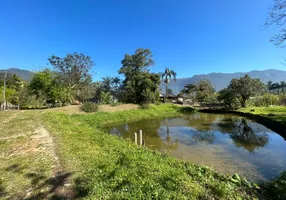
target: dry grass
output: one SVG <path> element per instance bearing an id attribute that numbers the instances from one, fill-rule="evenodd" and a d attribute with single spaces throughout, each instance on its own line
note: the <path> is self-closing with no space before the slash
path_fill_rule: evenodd
<path id="1" fill-rule="evenodd" d="M 116 106 L 106 105 L 100 105 L 99 107 L 99 111 L 102 112 L 115 112 L 120 111 L 131 110 L 138 109 L 139 107 L 138 105 L 134 104 L 121 104 Z M 86 114 L 85 112 L 81 110 L 81 105 L 70 105 L 68 106 L 56 108 L 47 109 L 47 111 L 56 112 L 61 112 L 67 114 Z"/>
<path id="2" fill-rule="evenodd" d="M 101 105 L 100 104 L 99 111 L 104 112 L 114 112 L 121 111 L 130 110 L 134 110 L 139 108 L 139 105 L 133 104 L 123 104 L 115 106 L 107 105 Z"/>
<path id="3" fill-rule="evenodd" d="M 47 109 L 47 111 L 56 112 L 61 112 L 67 114 L 85 114 L 85 112 L 81 110 L 81 105 L 71 105 L 62 107 Z"/>

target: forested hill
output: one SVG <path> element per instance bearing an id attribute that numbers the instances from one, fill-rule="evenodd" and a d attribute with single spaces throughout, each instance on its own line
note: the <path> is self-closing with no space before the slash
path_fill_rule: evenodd
<path id="1" fill-rule="evenodd" d="M 5 71 L 7 71 L 7 73 L 11 75 L 15 74 L 21 78 L 26 81 L 30 81 L 32 78 L 34 73 L 30 71 L 26 70 L 24 70 L 16 68 L 9 68 L 11 69 L 4 70 L 0 70 L 0 74 L 4 74 Z M 2 77 L 4 76 L 0 76 L 0 80 Z"/>
<path id="2" fill-rule="evenodd" d="M 174 94 L 178 94 L 184 87 L 187 84 L 193 83 L 203 79 L 206 79 L 210 80 L 216 90 L 217 91 L 223 88 L 224 88 L 230 83 L 231 79 L 240 77 L 245 75 L 246 74 L 250 75 L 253 78 L 258 78 L 262 80 L 262 82 L 266 83 L 269 81 L 278 82 L 282 81 L 286 81 L 286 71 L 271 69 L 268 70 L 258 71 L 243 72 L 233 73 L 214 73 L 198 75 L 194 75 L 193 77 L 189 78 L 185 78 L 177 79 L 175 83 L 172 79 L 169 84 L 168 88 L 172 89 L 172 90 Z M 161 83 L 160 88 L 160 90 L 161 88 L 163 93 L 165 93 L 165 83 Z"/>

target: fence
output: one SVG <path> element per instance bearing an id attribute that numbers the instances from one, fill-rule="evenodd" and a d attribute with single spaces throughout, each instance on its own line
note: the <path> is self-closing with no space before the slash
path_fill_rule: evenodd
<path id="1" fill-rule="evenodd" d="M 20 106 L 19 105 L 15 105 L 8 103 L 4 104 L 6 103 L 2 103 L 1 105 L 0 103 L 0 111 L 9 110 L 19 110 L 20 108 Z"/>
<path id="2" fill-rule="evenodd" d="M 145 146 L 145 142 L 143 138 L 143 134 L 142 130 L 139 130 L 139 145 L 141 146 Z M 138 144 L 137 134 L 135 131 L 134 136 L 135 144 Z"/>

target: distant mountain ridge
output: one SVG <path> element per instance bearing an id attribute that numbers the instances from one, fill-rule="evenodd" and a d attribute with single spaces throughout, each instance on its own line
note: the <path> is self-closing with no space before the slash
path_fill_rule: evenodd
<path id="1" fill-rule="evenodd" d="M 15 74 L 21 78 L 26 81 L 31 81 L 32 78 L 34 74 L 33 72 L 26 70 L 24 70 L 16 68 L 12 68 L 8 69 L 2 69 L 0 70 L 0 74 L 3 74 L 6 70 L 6 72 L 11 74 Z"/>
<path id="2" fill-rule="evenodd" d="M 258 78 L 262 80 L 262 82 L 266 83 L 269 81 L 278 82 L 282 81 L 286 81 L 286 71 L 282 70 L 270 69 L 261 71 L 256 70 L 248 72 L 226 73 L 215 73 L 195 75 L 189 78 L 181 78 L 176 80 L 176 82 L 175 83 L 172 79 L 170 82 L 168 86 L 168 88 L 172 89 L 173 93 L 177 94 L 183 89 L 186 84 L 194 83 L 198 81 L 203 79 L 207 79 L 210 80 L 216 91 L 218 91 L 226 87 L 230 83 L 231 79 L 236 78 L 238 78 L 247 74 L 251 76 L 253 78 Z M 0 70 L 0 74 L 2 74 L 6 71 L 11 74 L 15 74 L 20 77 L 24 80 L 29 82 L 32 78 L 34 74 L 33 72 L 16 68 L 9 68 L 11 69 L 4 70 Z M 165 84 L 163 81 L 160 85 L 161 93 L 165 93 Z"/>
<path id="3" fill-rule="evenodd" d="M 248 72 L 226 73 L 213 73 L 207 74 L 195 75 L 189 78 L 181 78 L 176 80 L 176 82 L 175 83 L 172 79 L 170 82 L 168 88 L 172 89 L 173 93 L 177 94 L 183 89 L 186 84 L 194 83 L 198 81 L 203 79 L 207 79 L 210 80 L 216 91 L 218 91 L 226 87 L 230 83 L 231 79 L 236 78 L 238 78 L 247 74 L 253 78 L 257 78 L 261 79 L 262 82 L 266 83 L 269 81 L 278 82 L 282 81 L 286 81 L 286 71 L 273 69 L 268 69 L 270 70 L 266 70 L 260 71 L 256 70 Z M 165 93 L 165 83 L 161 81 L 160 88 L 162 93 Z"/>

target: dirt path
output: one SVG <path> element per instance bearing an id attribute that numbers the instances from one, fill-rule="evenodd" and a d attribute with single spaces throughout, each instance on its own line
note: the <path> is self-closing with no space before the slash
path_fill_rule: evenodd
<path id="1" fill-rule="evenodd" d="M 73 199 L 74 195 L 70 182 L 71 173 L 64 171 L 56 151 L 56 146 L 53 138 L 51 135 L 40 122 L 39 118 L 40 112 L 36 111 L 20 111 L 16 112 L 0 112 L 0 119 L 4 119 L 0 125 L 0 174 L 2 174 L 0 178 L 0 198 L 7 199 L 49 199 L 53 198 L 62 199 Z"/>

